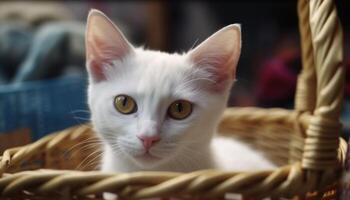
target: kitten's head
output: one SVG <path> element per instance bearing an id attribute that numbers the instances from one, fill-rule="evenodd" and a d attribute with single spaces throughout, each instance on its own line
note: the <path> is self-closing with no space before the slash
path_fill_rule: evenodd
<path id="1" fill-rule="evenodd" d="M 231 86 L 235 78 L 236 68 L 240 53 L 241 43 L 239 25 L 230 25 L 220 30 L 189 52 L 182 54 L 173 54 L 136 48 L 131 45 L 116 26 L 101 12 L 94 10 L 89 13 L 86 35 L 87 65 L 90 82 L 88 99 L 94 127 L 103 140 L 117 155 L 121 154 L 145 169 L 151 168 L 181 156 L 200 154 L 203 149 L 208 145 L 221 115 L 226 105 Z"/>

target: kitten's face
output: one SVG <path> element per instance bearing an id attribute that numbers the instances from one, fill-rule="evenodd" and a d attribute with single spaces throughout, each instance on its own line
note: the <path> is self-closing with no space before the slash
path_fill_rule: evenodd
<path id="1" fill-rule="evenodd" d="M 225 107 L 228 96 L 235 74 L 235 68 L 238 60 L 240 49 L 240 34 L 239 27 L 232 25 L 220 31 L 193 50 L 183 55 L 166 53 L 147 50 L 132 47 L 117 28 L 101 13 L 93 10 L 88 17 L 87 40 L 87 65 L 90 77 L 89 92 L 89 105 L 91 110 L 93 125 L 101 137 L 113 150 L 115 154 L 125 156 L 143 168 L 148 169 L 166 162 L 172 159 L 176 159 L 177 155 L 186 156 L 186 152 L 192 153 L 201 150 L 204 145 L 208 145 L 216 125 Z M 234 44 L 227 46 L 227 41 Z"/>

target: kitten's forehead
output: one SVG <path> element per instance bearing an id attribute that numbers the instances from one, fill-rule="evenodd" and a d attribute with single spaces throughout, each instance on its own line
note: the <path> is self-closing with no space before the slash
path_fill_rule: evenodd
<path id="1" fill-rule="evenodd" d="M 173 54 L 169 54 L 161 52 L 149 51 L 144 51 L 137 52 L 135 61 L 138 69 L 137 70 L 138 85 L 137 92 L 141 93 L 145 91 L 149 91 L 147 95 L 151 94 L 150 96 L 162 97 L 162 96 L 166 97 L 175 92 L 174 90 L 186 79 L 186 75 L 190 72 L 191 68 L 190 64 L 187 60 L 185 55 Z"/>

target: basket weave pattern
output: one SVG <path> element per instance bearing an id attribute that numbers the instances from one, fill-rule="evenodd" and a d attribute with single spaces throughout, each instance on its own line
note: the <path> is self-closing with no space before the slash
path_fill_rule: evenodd
<path id="1" fill-rule="evenodd" d="M 94 137 L 91 125 L 83 125 L 67 129 L 47 136 L 38 141 L 28 145 L 7 150 L 0 158 L 0 195 L 12 199 L 24 198 L 31 199 L 45 199 L 56 197 L 55 199 L 102 199 L 101 194 L 106 191 L 117 193 L 121 199 L 138 199 L 154 197 L 175 197 L 187 199 L 222 199 L 228 193 L 238 193 L 258 199 L 265 197 L 277 198 L 298 196 L 307 199 L 334 199 L 336 183 L 339 179 L 339 173 L 343 166 L 347 148 L 346 142 L 340 138 L 341 128 L 339 117 L 343 96 L 345 70 L 343 62 L 343 38 L 341 26 L 337 16 L 336 9 L 333 1 L 299 0 L 298 5 L 299 24 L 301 39 L 303 68 L 298 78 L 297 90 L 294 110 L 251 108 L 228 108 L 223 115 L 219 128 L 219 132 L 227 136 L 236 138 L 247 142 L 281 167 L 272 171 L 246 172 L 225 172 L 217 170 L 205 170 L 188 173 L 160 172 L 106 173 L 91 170 L 95 169 L 97 163 L 88 163 L 92 150 L 86 149 L 82 151 L 66 151 L 76 144 L 81 144 Z M 82 163 L 86 163 L 84 171 L 76 170 Z"/>

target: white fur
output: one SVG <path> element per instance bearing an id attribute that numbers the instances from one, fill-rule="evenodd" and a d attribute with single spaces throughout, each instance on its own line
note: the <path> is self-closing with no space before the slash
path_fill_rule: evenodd
<path id="1" fill-rule="evenodd" d="M 213 138 L 217 125 L 226 105 L 233 79 L 228 80 L 223 91 L 215 92 L 210 90 L 206 87 L 213 82 L 212 76 L 205 67 L 199 68 L 191 59 L 191 54 L 171 54 L 139 48 L 133 48 L 125 57 L 114 59 L 111 63 L 102 65 L 106 79 L 102 81 L 94 81 L 90 69 L 90 82 L 88 90 L 88 101 L 91 112 L 91 118 L 93 126 L 103 142 L 102 170 L 113 172 L 127 172 L 147 170 L 176 171 L 186 172 L 203 169 L 213 168 L 229 170 L 246 170 L 269 169 L 275 167 L 266 158 L 239 141 L 217 137 Z M 172 102 L 183 98 L 193 103 L 193 112 L 189 117 L 183 120 L 175 120 L 167 116 L 167 109 Z M 130 96 L 136 101 L 138 108 L 136 113 L 128 115 L 121 114 L 114 108 L 113 103 L 115 95 L 125 94 Z M 135 135 L 142 133 L 160 133 L 161 140 L 152 147 L 149 153 L 158 158 L 140 158 L 145 151 L 141 142 Z M 239 53 L 233 60 L 238 60 Z M 230 31 L 228 26 L 224 31 Z M 89 69 L 89 59 L 87 63 Z"/>
<path id="2" fill-rule="evenodd" d="M 206 73 L 194 69 L 186 55 L 170 54 L 140 49 L 136 49 L 135 54 L 126 58 L 121 62 L 115 62 L 115 66 L 108 66 L 107 81 L 89 85 L 89 103 L 92 115 L 92 123 L 104 142 L 104 151 L 101 168 L 105 171 L 120 171 L 125 172 L 147 170 L 186 171 L 184 172 L 208 168 L 239 169 L 239 170 L 269 168 L 273 165 L 257 153 L 242 143 L 232 140 L 225 140 L 221 138 L 214 139 L 212 149 L 210 145 L 212 136 L 222 113 L 226 106 L 229 90 L 222 93 L 211 93 L 197 86 L 193 77 L 200 77 Z M 155 156 L 163 158 L 159 160 L 137 160 L 133 156 L 142 155 L 144 151 L 142 144 L 135 135 L 144 129 L 151 128 L 152 122 L 161 127 L 159 129 L 162 138 L 160 142 L 151 148 L 150 152 Z M 185 99 L 194 103 L 193 113 L 187 119 L 178 121 L 166 117 L 166 112 L 169 104 L 178 99 Z M 119 94 L 126 94 L 133 97 L 139 106 L 136 114 L 124 115 L 117 112 L 113 106 L 113 98 Z"/>
<path id="3" fill-rule="evenodd" d="M 214 158 L 216 163 L 216 167 L 222 170 L 229 171 L 243 171 L 241 170 L 247 171 L 266 170 L 271 169 L 275 169 L 273 168 L 277 167 L 268 160 L 260 153 L 258 151 L 251 148 L 246 144 L 232 138 L 221 136 L 217 136 L 213 139 L 211 147 L 213 152 L 215 156 Z"/>

